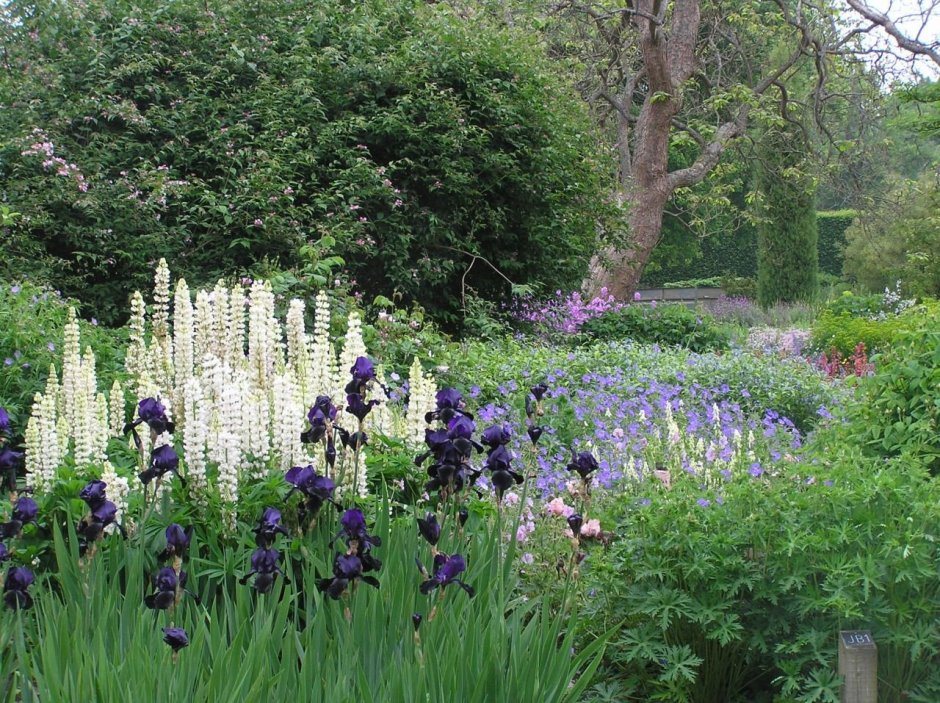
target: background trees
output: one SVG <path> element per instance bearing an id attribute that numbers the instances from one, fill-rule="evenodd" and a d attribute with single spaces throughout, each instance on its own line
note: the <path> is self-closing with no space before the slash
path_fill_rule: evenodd
<path id="1" fill-rule="evenodd" d="M 185 277 L 199 284 L 227 274 L 291 270 L 289 281 L 323 281 L 345 261 L 346 272 L 367 292 L 422 302 L 446 323 L 457 324 L 465 292 L 504 298 L 512 283 L 574 286 L 583 276 L 608 190 L 586 110 L 531 41 L 482 17 L 471 20 L 413 0 L 359 3 L 237 2 L 214 8 L 193 0 L 133 3 L 117 0 L 93 0 L 83 4 L 12 3 L 2 27 L 4 48 L 0 96 L 0 180 L 4 201 L 23 216 L 5 234 L 4 275 L 46 277 L 68 294 L 80 294 L 92 314 L 111 322 L 121 317 L 128 291 L 149 279 L 152 262 L 165 255 Z"/>

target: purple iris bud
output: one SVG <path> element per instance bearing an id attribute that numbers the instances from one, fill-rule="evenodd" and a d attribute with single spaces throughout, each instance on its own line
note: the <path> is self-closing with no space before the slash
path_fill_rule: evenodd
<path id="1" fill-rule="evenodd" d="M 185 630 L 181 628 L 171 627 L 161 628 L 164 634 L 163 641 L 172 648 L 174 653 L 189 645 L 189 639 Z"/>
<path id="2" fill-rule="evenodd" d="M 590 474 L 600 468 L 596 459 L 589 451 L 583 451 L 573 456 L 572 462 L 567 465 L 567 470 L 577 472 L 583 480 L 587 480 Z"/>
<path id="3" fill-rule="evenodd" d="M 469 511 L 465 508 L 461 508 L 458 513 L 458 520 L 461 527 L 465 525 L 469 517 Z"/>
<path id="4" fill-rule="evenodd" d="M 373 407 L 380 402 L 374 399 L 366 402 L 360 393 L 351 393 L 347 395 L 347 403 L 346 412 L 355 416 L 362 423 Z"/>
<path id="5" fill-rule="evenodd" d="M 146 485 L 156 478 L 161 477 L 167 473 L 178 473 L 179 458 L 174 448 L 168 444 L 164 444 L 154 449 L 151 455 L 150 467 L 139 475 L 139 479 Z"/>
<path id="6" fill-rule="evenodd" d="M 166 546 L 159 556 L 159 560 L 165 560 L 172 557 L 178 557 L 182 558 L 187 552 L 190 546 L 193 532 L 193 526 L 185 528 L 176 523 L 172 523 L 165 530 Z"/>
<path id="7" fill-rule="evenodd" d="M 88 482 L 80 491 L 79 496 L 92 510 L 103 503 L 106 499 L 106 483 L 97 479 Z"/>
<path id="8" fill-rule="evenodd" d="M 437 517 L 434 513 L 428 512 L 424 519 L 418 518 L 417 521 L 420 533 L 428 543 L 433 546 L 437 545 L 441 535 L 441 527 L 438 522 Z"/>
<path id="9" fill-rule="evenodd" d="M 476 427 L 474 421 L 464 415 L 459 415 L 451 419 L 448 425 L 448 437 L 451 439 L 470 439 Z"/>
<path id="10" fill-rule="evenodd" d="M 544 428 L 538 426 L 532 425 L 527 428 L 527 433 L 534 446 L 537 445 L 538 441 L 544 432 Z"/>
<path id="11" fill-rule="evenodd" d="M 474 593 L 474 589 L 460 580 L 458 576 L 466 570 L 466 564 L 464 559 L 460 554 L 449 555 L 439 553 L 434 557 L 433 573 L 420 587 L 420 592 L 425 595 L 437 588 L 443 588 L 452 583 L 457 583 L 472 597 Z"/>
<path id="12" fill-rule="evenodd" d="M 38 515 L 38 507 L 35 501 L 29 497 L 24 496 L 17 499 L 13 507 L 12 516 L 12 520 L 18 522 L 22 525 L 35 522 Z"/>
<path id="13" fill-rule="evenodd" d="M 8 433 L 11 428 L 11 424 L 9 415 L 6 409 L 0 406 L 0 432 L 4 433 Z"/>
<path id="14" fill-rule="evenodd" d="M 417 632 L 423 620 L 423 616 L 419 613 L 415 612 L 411 617 L 413 626 L 415 631 Z"/>
<path id="15" fill-rule="evenodd" d="M 290 492 L 297 491 L 302 493 L 306 498 L 304 509 L 316 514 L 325 502 L 332 502 L 335 484 L 331 479 L 318 475 L 311 464 L 305 467 L 296 466 L 291 468 L 285 475 L 285 480 L 293 486 Z"/>
<path id="16" fill-rule="evenodd" d="M 6 545 L 0 542 L 0 563 L 1 563 L 9 559 L 11 555 L 10 554 L 8 549 Z"/>
<path id="17" fill-rule="evenodd" d="M 580 536 L 582 525 L 583 527 L 583 518 L 579 513 L 574 513 L 567 518 L 567 522 L 569 527 L 576 538 Z"/>
<path id="18" fill-rule="evenodd" d="M 33 574 L 29 569 L 22 567 L 13 567 L 8 570 L 3 588 L 4 600 L 7 607 L 14 609 L 28 609 L 32 607 L 33 601 L 28 591 L 34 580 Z"/>
<path id="19" fill-rule="evenodd" d="M 548 386 L 544 383 L 539 383 L 530 388 L 530 391 L 537 401 L 539 402 L 543 399 L 544 395 L 548 390 Z"/>
<path id="20" fill-rule="evenodd" d="M 482 443 L 494 449 L 509 442 L 511 438 L 511 428 L 507 425 L 499 424 L 501 425 L 493 425 L 484 430 L 481 436 Z"/>

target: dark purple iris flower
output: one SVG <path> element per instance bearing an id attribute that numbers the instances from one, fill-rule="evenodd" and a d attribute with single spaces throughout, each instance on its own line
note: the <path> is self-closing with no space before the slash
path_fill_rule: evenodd
<path id="1" fill-rule="evenodd" d="M 499 444 L 489 451 L 483 467 L 490 472 L 490 479 L 497 494 L 498 499 L 501 500 L 503 495 L 514 483 L 520 485 L 523 481 L 523 476 L 511 468 L 512 456 L 505 444 Z"/>
<path id="2" fill-rule="evenodd" d="M 166 627 L 162 629 L 164 636 L 163 641 L 172 648 L 173 652 L 175 653 L 189 645 L 189 639 L 185 630 L 181 628 L 171 627 Z"/>
<path id="3" fill-rule="evenodd" d="M 0 539 L 5 539 L 14 537 L 19 535 L 22 529 L 26 524 L 35 523 L 38 513 L 38 507 L 33 499 L 25 496 L 22 496 L 14 502 L 10 521 L 4 523 L 0 523 Z"/>
<path id="4" fill-rule="evenodd" d="M 256 536 L 256 543 L 258 547 L 268 548 L 272 545 L 277 533 L 289 537 L 289 533 L 281 523 L 282 516 L 280 511 L 274 508 L 266 507 L 258 524 L 253 530 Z"/>
<path id="5" fill-rule="evenodd" d="M 428 491 L 450 488 L 459 491 L 466 485 L 472 485 L 481 473 L 471 468 L 469 462 L 474 448 L 482 451 L 482 446 L 471 439 L 459 436 L 452 439 L 448 431 L 426 429 L 425 442 L 430 449 L 415 458 L 415 463 L 420 466 L 429 456 L 434 456 L 434 463 L 426 470 L 430 479 L 426 486 Z"/>
<path id="6" fill-rule="evenodd" d="M 583 525 L 583 518 L 579 513 L 574 513 L 567 518 L 567 523 L 573 534 L 576 538 L 580 538 L 581 529 Z"/>
<path id="7" fill-rule="evenodd" d="M 435 420 L 439 420 L 447 426 L 454 417 L 462 415 L 471 419 L 474 417 L 465 411 L 465 404 L 462 396 L 459 391 L 453 388 L 445 388 L 439 390 L 436 395 L 436 410 L 426 413 L 425 420 L 429 423 Z"/>
<path id="8" fill-rule="evenodd" d="M 0 433 L 7 434 L 11 431 L 11 423 L 9 415 L 5 408 L 0 405 Z"/>
<path id="9" fill-rule="evenodd" d="M 334 558 L 333 569 L 333 578 L 322 578 L 317 581 L 318 590 L 326 593 L 335 600 L 340 598 L 350 584 L 358 579 L 376 588 L 380 585 L 376 578 L 365 574 L 368 569 L 361 558 L 354 554 L 343 554 L 337 553 Z"/>
<path id="10" fill-rule="evenodd" d="M 451 440 L 464 439 L 469 440 L 475 431 L 476 427 L 475 422 L 466 416 L 462 415 L 458 415 L 449 421 L 448 426 L 447 435 Z"/>
<path id="11" fill-rule="evenodd" d="M 161 477 L 168 473 L 172 473 L 178 476 L 182 482 L 182 477 L 178 474 L 179 458 L 175 450 L 172 445 L 166 444 L 158 447 L 151 453 L 150 467 L 143 472 L 138 476 L 142 483 L 147 485 L 153 480 Z"/>
<path id="12" fill-rule="evenodd" d="M 352 433 L 347 432 L 341 428 L 337 428 L 344 447 L 357 451 L 368 444 L 369 437 L 367 433 L 363 431 L 359 431 Z"/>
<path id="13" fill-rule="evenodd" d="M 29 586 L 34 582 L 33 572 L 23 567 L 11 567 L 8 571 L 3 587 L 4 601 L 7 607 L 14 609 L 28 609 L 32 607 L 34 601 L 28 591 Z"/>
<path id="14" fill-rule="evenodd" d="M 126 424 L 124 428 L 124 433 L 135 430 L 142 423 L 146 423 L 153 433 L 157 435 L 167 432 L 173 433 L 175 430 L 175 426 L 173 422 L 168 420 L 165 407 L 160 401 L 154 398 L 143 398 L 138 405 L 138 419 L 131 423 Z M 139 438 L 135 435 L 135 441 L 139 443 Z"/>
<path id="15" fill-rule="evenodd" d="M 370 413 L 373 407 L 379 404 L 379 401 L 374 399 L 366 402 L 360 393 L 351 393 L 347 395 L 347 404 L 346 411 L 356 417 L 360 423 L 364 421 L 365 417 Z"/>
<path id="16" fill-rule="evenodd" d="M 508 425 L 500 424 L 490 426 L 484 430 L 481 436 L 481 440 L 483 444 L 493 449 L 506 444 L 511 440 L 512 433 L 511 429 Z"/>
<path id="17" fill-rule="evenodd" d="M 38 507 L 35 501 L 29 497 L 24 496 L 18 498 L 14 504 L 12 514 L 12 519 L 19 522 L 23 525 L 35 522 L 38 515 Z"/>
<path id="18" fill-rule="evenodd" d="M 350 370 L 352 378 L 345 388 L 346 394 L 362 394 L 366 391 L 368 384 L 376 379 L 376 373 L 373 362 L 366 357 L 358 357 Z"/>
<path id="19" fill-rule="evenodd" d="M 0 542 L 0 563 L 10 559 L 11 556 L 8 549 L 6 545 Z"/>
<path id="20" fill-rule="evenodd" d="M 443 588 L 452 583 L 456 583 L 472 597 L 475 592 L 473 588 L 457 577 L 466 570 L 466 564 L 464 558 L 458 554 L 448 555 L 440 553 L 434 556 L 433 573 L 420 585 L 420 592 L 425 595 L 430 593 L 437 588 Z"/>
<path id="21" fill-rule="evenodd" d="M 582 480 L 587 480 L 592 472 L 596 471 L 599 467 L 597 460 L 589 451 L 583 451 L 574 455 L 572 461 L 567 465 L 567 469 L 577 473 L 581 476 Z"/>
<path id="22" fill-rule="evenodd" d="M 310 409 L 307 416 L 311 426 L 309 430 L 301 434 L 301 441 L 305 443 L 315 443 L 321 441 L 327 434 L 329 426 L 335 421 L 337 414 L 337 408 L 333 405 L 330 397 L 325 395 L 318 396 L 314 404 Z"/>
<path id="23" fill-rule="evenodd" d="M 162 561 L 175 557 L 184 558 L 190 546 L 194 529 L 191 525 L 184 529 L 183 527 L 176 523 L 172 523 L 165 530 L 166 546 L 164 550 L 158 555 L 158 559 Z"/>
<path id="24" fill-rule="evenodd" d="M 23 458 L 24 454 L 13 450 L 8 447 L 4 447 L 0 449 L 0 478 L 0 487 L 4 484 L 12 491 L 16 489 L 16 472 Z"/>
<path id="25" fill-rule="evenodd" d="M 306 496 L 302 508 L 303 514 L 301 518 L 301 522 L 309 512 L 313 517 L 318 513 L 324 502 L 330 502 L 339 507 L 334 501 L 333 496 L 335 489 L 335 483 L 332 479 L 319 475 L 311 465 L 304 467 L 296 466 L 291 468 L 285 475 L 285 481 L 293 486 L 285 498 L 289 497 L 295 490 Z"/>
<path id="26" fill-rule="evenodd" d="M 420 534 L 424 537 L 427 542 L 433 546 L 437 545 L 441 535 L 441 527 L 438 522 L 436 514 L 427 511 L 425 519 L 418 518 L 417 521 Z"/>
<path id="27" fill-rule="evenodd" d="M 272 589 L 279 573 L 284 578 L 285 583 L 289 583 L 284 573 L 279 566 L 281 555 L 277 549 L 260 547 L 253 552 L 251 559 L 251 571 L 240 579 L 240 583 L 244 585 L 253 575 L 255 578 L 252 586 L 258 593 L 269 593 Z"/>
<path id="28" fill-rule="evenodd" d="M 200 599 L 185 588 L 187 580 L 187 573 L 180 571 L 178 578 L 176 571 L 169 567 L 163 567 L 158 572 L 153 581 L 155 592 L 145 597 L 145 603 L 148 608 L 154 609 L 165 610 L 175 605 L 178 588 L 194 597 L 198 603 Z"/>
<path id="29" fill-rule="evenodd" d="M 530 388 L 530 391 L 537 402 L 541 402 L 545 394 L 548 391 L 548 387 L 545 383 L 541 382 Z"/>
<path id="30" fill-rule="evenodd" d="M 79 496 L 92 510 L 103 503 L 106 499 L 106 483 L 97 479 L 88 482 L 80 491 Z"/>
<path id="31" fill-rule="evenodd" d="M 345 511 L 340 518 L 342 529 L 337 536 L 342 537 L 346 540 L 347 544 L 354 540 L 359 544 L 360 554 L 371 546 L 381 546 L 381 538 L 369 534 L 363 513 L 358 508 L 353 508 Z"/>

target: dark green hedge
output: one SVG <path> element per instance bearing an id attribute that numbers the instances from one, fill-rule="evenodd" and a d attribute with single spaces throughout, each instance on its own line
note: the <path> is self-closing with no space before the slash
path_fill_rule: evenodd
<path id="1" fill-rule="evenodd" d="M 845 243 L 845 231 L 851 224 L 856 215 L 854 210 L 840 210 L 838 211 L 826 211 L 817 213 L 819 259 L 819 271 L 841 277 L 843 262 L 843 250 Z"/>
<path id="2" fill-rule="evenodd" d="M 651 264 L 644 274 L 642 285 L 646 287 L 658 287 L 673 281 L 728 275 L 744 277 L 756 277 L 757 269 L 756 251 L 757 247 L 756 232 L 752 226 L 743 224 L 731 233 L 722 233 L 699 240 L 681 231 L 683 227 L 680 223 L 670 222 L 667 216 L 664 226 L 662 252 L 655 252 Z M 855 212 L 851 210 L 817 212 L 819 259 L 819 272 L 842 276 L 842 248 L 845 242 L 845 231 L 855 216 Z"/>

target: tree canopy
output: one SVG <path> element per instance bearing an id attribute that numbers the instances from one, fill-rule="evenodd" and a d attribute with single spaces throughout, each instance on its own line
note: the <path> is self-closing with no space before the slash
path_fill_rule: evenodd
<path id="1" fill-rule="evenodd" d="M 456 323 L 467 290 L 495 299 L 515 284 L 576 285 L 596 244 L 597 218 L 609 188 L 586 109 L 533 42 L 484 18 L 458 18 L 449 8 L 408 0 L 380 2 L 240 0 L 215 7 L 193 0 L 91 0 L 81 3 L 41 0 L 7 5 L 0 95 L 0 186 L 5 204 L 23 215 L 8 230 L 3 269 L 11 277 L 28 270 L 81 297 L 100 318 L 117 321 L 123 313 L 129 287 L 147 285 L 151 263 L 163 255 L 197 284 L 221 276 L 274 268 L 324 276 L 343 259 L 348 273 L 367 292 L 431 304 L 444 322 Z"/>

